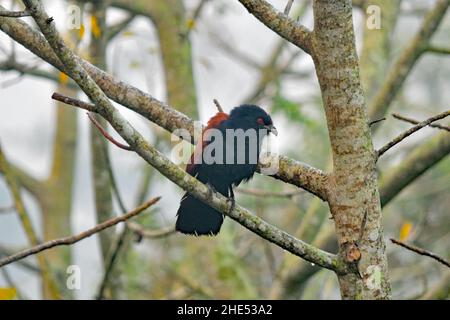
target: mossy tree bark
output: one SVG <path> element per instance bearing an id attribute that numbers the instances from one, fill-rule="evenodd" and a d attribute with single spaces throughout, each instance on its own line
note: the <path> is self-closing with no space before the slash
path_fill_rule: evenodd
<path id="1" fill-rule="evenodd" d="M 339 253 L 349 266 L 354 265 L 354 272 L 338 276 L 343 299 L 386 299 L 390 297 L 390 288 L 387 272 L 387 260 L 381 222 L 381 209 L 376 170 L 376 155 L 373 147 L 365 101 L 364 93 L 362 88 L 357 57 L 352 16 L 352 2 L 337 0 L 315 0 L 313 5 L 314 11 L 314 30 L 312 38 L 313 58 L 322 93 L 333 157 L 333 168 L 329 200 L 330 209 L 335 223 L 336 234 L 339 242 Z"/>

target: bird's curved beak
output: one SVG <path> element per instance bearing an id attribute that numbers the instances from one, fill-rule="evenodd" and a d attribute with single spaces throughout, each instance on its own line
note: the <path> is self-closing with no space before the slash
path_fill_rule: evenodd
<path id="1" fill-rule="evenodd" d="M 278 132 L 275 126 L 271 125 L 268 125 L 264 127 L 268 130 L 268 131 L 272 133 L 276 136 L 278 135 Z"/>

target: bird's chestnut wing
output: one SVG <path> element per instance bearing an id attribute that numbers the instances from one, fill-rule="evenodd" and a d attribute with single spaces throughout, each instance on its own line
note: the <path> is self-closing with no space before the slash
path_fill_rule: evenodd
<path id="1" fill-rule="evenodd" d="M 191 157 L 189 162 L 186 167 L 186 172 L 193 176 L 196 176 L 198 168 L 198 164 L 202 162 L 202 156 L 203 148 L 208 144 L 210 139 L 207 135 L 208 133 L 208 129 L 219 128 L 220 124 L 224 121 L 229 120 L 229 115 L 223 112 L 219 112 L 209 120 L 206 127 L 204 128 L 201 139 L 198 141 L 194 151 Z"/>

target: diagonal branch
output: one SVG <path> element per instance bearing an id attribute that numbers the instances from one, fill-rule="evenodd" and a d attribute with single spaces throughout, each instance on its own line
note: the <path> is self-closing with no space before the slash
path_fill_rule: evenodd
<path id="1" fill-rule="evenodd" d="M 293 4 L 294 0 L 288 0 L 288 1 L 285 8 L 283 13 L 287 16 L 288 16 Z"/>
<path id="2" fill-rule="evenodd" d="M 19 260 L 18 262 L 18 266 L 19 265 L 28 271 L 40 274 L 40 268 L 34 264 L 29 262 L 25 260 Z M 16 250 L 13 250 L 4 246 L 0 245 L 0 258 L 9 256 L 13 255 Z"/>
<path id="3" fill-rule="evenodd" d="M 418 254 L 430 257 L 444 265 L 450 268 L 450 262 L 439 256 L 429 251 L 419 247 L 408 244 L 405 243 L 395 239 L 391 238 L 391 242 L 405 248 Z"/>
<path id="4" fill-rule="evenodd" d="M 448 110 L 419 123 L 402 133 L 385 145 L 380 149 L 377 152 L 378 158 L 391 148 L 396 145 L 415 132 L 431 124 L 431 123 L 444 118 L 450 115 L 450 110 Z"/>
<path id="5" fill-rule="evenodd" d="M 269 3 L 263 0 L 238 0 L 248 11 L 269 28 L 279 35 L 300 48 L 310 55 L 312 52 L 311 31 L 304 26 L 292 19 L 285 14 L 277 10 Z"/>
<path id="6" fill-rule="evenodd" d="M 237 221 L 245 227 L 269 241 L 302 258 L 328 269 L 334 270 L 339 273 L 347 273 L 347 267 L 336 256 L 316 248 L 297 239 L 283 231 L 271 225 L 237 205 L 233 208 L 232 204 L 223 195 L 213 192 L 205 185 L 174 164 L 161 153 L 146 142 L 140 133 L 133 128 L 110 103 L 106 96 L 87 73 L 80 64 L 80 59 L 75 56 L 67 47 L 57 33 L 54 23 L 50 21 L 40 2 L 35 0 L 23 0 L 50 45 L 64 65 L 68 75 L 73 78 L 91 100 L 95 103 L 98 113 L 103 116 L 130 146 L 145 160 L 167 178 L 175 183 L 193 196 Z"/>
<path id="7" fill-rule="evenodd" d="M 38 180 L 26 172 L 9 161 L 8 160 L 7 166 L 8 164 L 9 169 L 15 177 L 18 184 L 29 192 L 39 200 L 41 200 L 43 184 L 43 182 Z M 4 171 L 0 165 L 0 173 L 4 175 Z"/>
<path id="8" fill-rule="evenodd" d="M 108 30 L 106 31 L 106 35 L 107 43 L 108 43 L 129 26 L 131 22 L 135 19 L 135 15 L 133 14 L 129 14 L 128 17 L 114 25 L 108 26 Z"/>
<path id="9" fill-rule="evenodd" d="M 4 10 L 0 9 L 0 16 L 13 18 L 17 18 L 30 16 L 30 14 L 27 10 L 21 11 L 12 11 Z"/>
<path id="10" fill-rule="evenodd" d="M 180 129 L 184 129 L 191 133 L 191 137 L 194 137 L 194 121 L 182 113 L 136 88 L 116 79 L 111 75 L 99 69 L 88 62 L 76 57 L 77 60 L 109 98 L 122 105 L 140 114 L 144 117 L 170 132 Z M 279 156 L 279 172 L 271 177 L 298 186 L 318 196 L 323 200 L 327 200 L 328 196 L 328 174 L 304 164 L 283 156 Z M 19 20 L 15 19 L 0 17 L 0 29 L 16 41 L 24 46 L 35 54 L 61 71 L 67 74 L 65 67 L 54 53 L 43 36 L 34 30 L 25 23 Z M 190 143 L 196 143 L 191 139 Z"/>
<path id="11" fill-rule="evenodd" d="M 396 113 L 392 113 L 392 116 L 397 119 L 400 120 L 413 124 L 419 124 L 420 122 L 420 121 L 407 117 L 401 115 Z M 437 124 L 429 124 L 429 127 L 437 128 L 440 129 L 445 130 L 450 132 L 450 127 L 448 126 L 441 125 Z"/>
<path id="12" fill-rule="evenodd" d="M 128 222 L 128 228 L 137 234 L 139 237 L 147 239 L 151 239 L 164 238 L 176 232 L 174 226 L 170 226 L 159 228 L 161 229 L 152 230 L 146 229 L 139 225 L 140 224 L 130 222 L 129 224 Z"/>
<path id="13" fill-rule="evenodd" d="M 129 212 L 121 216 L 113 218 L 101 223 L 96 226 L 77 235 L 56 239 L 48 241 L 28 249 L 22 251 L 13 255 L 0 260 L 0 268 L 11 263 L 52 248 L 58 246 L 67 245 L 71 245 L 95 234 L 113 226 L 121 222 L 123 222 L 139 214 L 154 204 L 161 198 L 159 196 L 148 201 L 140 206 Z"/>
<path id="14" fill-rule="evenodd" d="M 409 185 L 422 174 L 450 154 L 450 142 L 449 133 L 445 132 L 442 132 L 437 135 L 428 139 L 410 153 L 406 158 L 402 159 L 401 163 L 394 167 L 384 171 L 379 183 L 380 187 L 380 197 L 382 206 L 385 206 L 407 186 Z"/>

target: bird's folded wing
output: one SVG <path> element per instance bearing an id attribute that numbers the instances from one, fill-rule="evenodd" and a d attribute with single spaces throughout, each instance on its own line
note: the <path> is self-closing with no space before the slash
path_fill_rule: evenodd
<path id="1" fill-rule="evenodd" d="M 210 141 L 208 134 L 208 129 L 218 128 L 222 122 L 227 120 L 230 116 L 226 113 L 223 112 L 219 112 L 209 120 L 206 127 L 204 128 L 201 139 L 198 141 L 194 151 L 191 157 L 189 162 L 186 167 L 186 172 L 193 176 L 197 175 L 197 168 L 198 168 L 197 164 L 201 163 L 202 159 L 202 155 L 203 149 Z"/>

